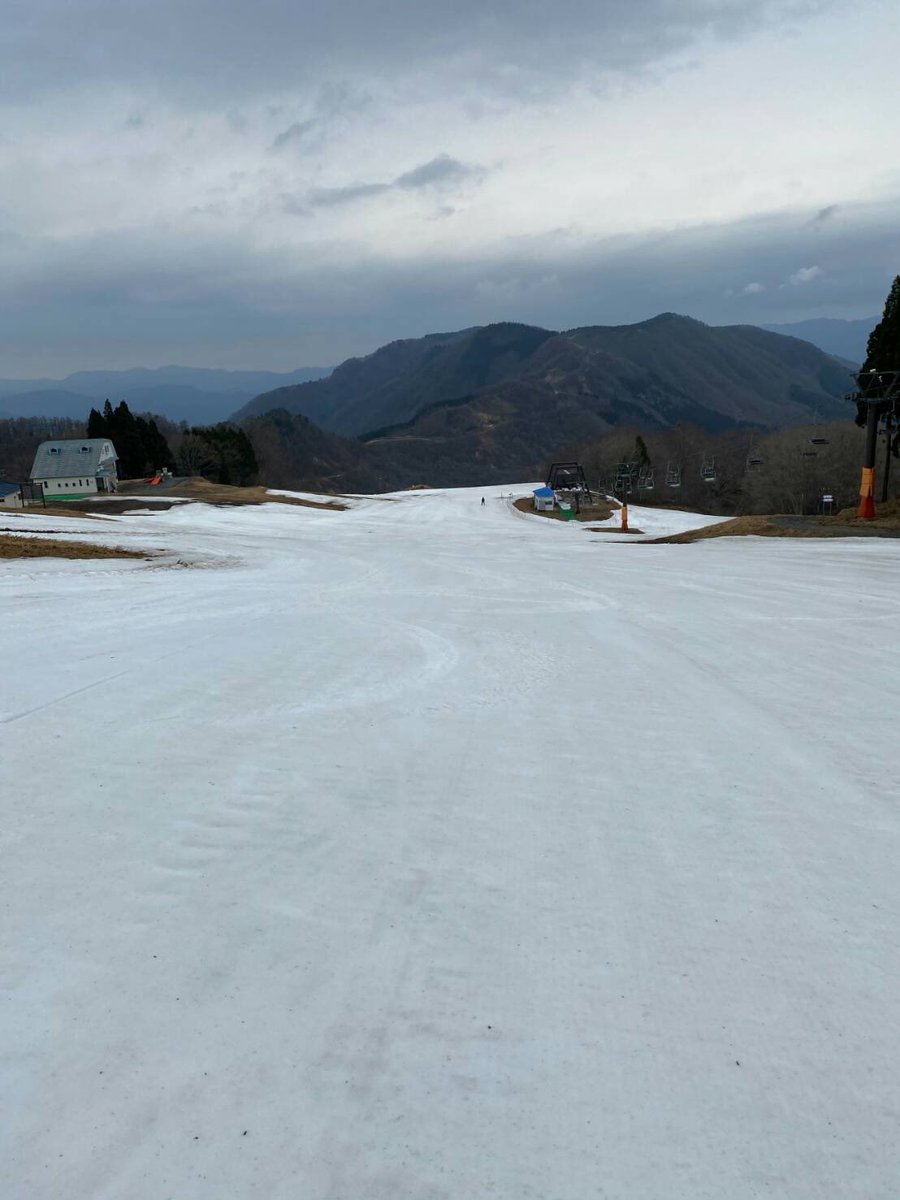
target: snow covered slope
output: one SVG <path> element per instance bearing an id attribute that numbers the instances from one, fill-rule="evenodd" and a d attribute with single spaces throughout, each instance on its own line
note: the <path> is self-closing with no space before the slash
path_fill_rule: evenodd
<path id="1" fill-rule="evenodd" d="M 169 550 L 156 562 L 31 560 L 0 565 L 2 872 L 0 1195 L 6 1200 L 481 1200 L 892 1198 L 900 1175 L 900 964 L 896 952 L 900 835 L 893 737 L 900 708 L 899 547 L 890 541 L 714 540 L 683 547 L 624 544 L 519 514 L 492 492 L 432 493 L 359 500 L 344 514 L 281 506 L 217 509 L 191 504 L 162 513 L 72 523 L 86 538 Z M 21 527 L 60 527 L 48 517 L 26 516 Z"/>

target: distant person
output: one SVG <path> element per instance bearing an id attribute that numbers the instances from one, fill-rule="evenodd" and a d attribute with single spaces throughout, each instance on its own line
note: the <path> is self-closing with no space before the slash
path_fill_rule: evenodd
<path id="1" fill-rule="evenodd" d="M 481 506 L 484 506 L 485 504 L 485 499 L 483 496 L 481 499 Z"/>

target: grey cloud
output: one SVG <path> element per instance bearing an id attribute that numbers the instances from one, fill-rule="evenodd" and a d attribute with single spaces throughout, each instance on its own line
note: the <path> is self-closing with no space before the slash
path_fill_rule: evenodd
<path id="1" fill-rule="evenodd" d="M 564 230 L 539 238 L 511 239 L 489 258 L 361 261 L 338 246 L 316 246 L 316 252 L 255 251 L 240 241 L 206 241 L 160 233 L 139 242 L 123 235 L 63 244 L 12 238 L 3 242 L 7 269 L 0 279 L 0 348 L 9 374 L 61 374 L 78 367 L 213 361 L 234 365 L 284 367 L 341 360 L 397 338 L 502 319 L 519 320 L 558 329 L 593 323 L 628 323 L 671 309 L 717 324 L 789 322 L 815 316 L 857 317 L 880 311 L 900 259 L 899 200 L 876 210 L 845 209 L 841 225 L 798 231 L 793 214 L 638 238 L 580 241 Z M 815 287 L 768 288 L 764 294 L 742 295 L 735 280 L 788 278 L 805 258 L 828 272 Z"/>
<path id="2" fill-rule="evenodd" d="M 521 92 L 582 81 L 595 82 L 607 72 L 640 69 L 703 38 L 736 39 L 765 24 L 800 23 L 828 0 L 677 0 L 561 0 L 550 6 L 543 0 L 459 0 L 451 6 L 443 0 L 334 0 L 327 4 L 298 3 L 294 0 L 185 0 L 95 0 L 86 8 L 66 0 L 9 0 L 5 7 L 3 48 L 0 52 L 0 91 L 18 101 L 42 93 L 82 86 L 93 90 L 116 85 L 173 97 L 217 97 L 230 104 L 258 96 L 309 89 L 338 78 L 390 80 L 395 73 L 448 70 L 457 84 L 474 79 L 495 90 Z"/>
<path id="3" fill-rule="evenodd" d="M 312 189 L 308 194 L 308 204 L 314 207 L 334 207 L 361 199 L 383 194 L 391 190 L 392 185 L 385 183 L 362 183 L 341 187 Z"/>
<path id="4" fill-rule="evenodd" d="M 315 119 L 310 119 L 300 122 L 294 122 L 275 137 L 271 145 L 272 150 L 280 150 L 290 143 L 302 141 L 315 127 L 317 123 Z"/>
<path id="5" fill-rule="evenodd" d="M 840 208 L 839 204 L 832 204 L 821 208 L 808 223 L 813 226 L 817 226 L 822 224 L 836 215 Z"/>
<path id="6" fill-rule="evenodd" d="M 328 82 L 319 88 L 309 103 L 310 116 L 296 120 L 276 135 L 270 146 L 270 151 L 279 152 L 290 146 L 301 147 L 305 150 L 317 148 L 341 123 L 345 123 L 372 103 L 370 96 L 363 90 L 339 83 Z M 270 116 L 281 116 L 284 108 L 280 105 L 270 109 Z"/>
<path id="7" fill-rule="evenodd" d="M 413 190 L 433 186 L 440 186 L 459 183 L 469 180 L 480 181 L 486 174 L 485 168 L 475 165 L 467 165 L 445 154 L 441 154 L 427 162 L 397 177 L 391 186 L 402 189 Z"/>
<path id="8" fill-rule="evenodd" d="M 366 182 L 340 187 L 311 189 L 307 197 L 308 204 L 314 207 L 333 207 L 395 191 L 415 191 L 431 188 L 442 190 L 463 184 L 467 181 L 480 182 L 487 174 L 486 168 L 475 164 L 465 164 L 446 154 L 441 154 L 388 182 Z"/>

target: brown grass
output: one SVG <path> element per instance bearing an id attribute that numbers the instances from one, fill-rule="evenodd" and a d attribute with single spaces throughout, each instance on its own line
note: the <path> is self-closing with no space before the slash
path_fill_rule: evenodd
<path id="1" fill-rule="evenodd" d="M 841 510 L 834 518 L 821 518 L 826 521 L 838 521 L 844 525 L 855 525 L 881 528 L 900 529 L 900 497 L 895 497 L 884 503 L 875 502 L 876 516 L 871 519 L 858 518 L 856 506 Z"/>
<path id="2" fill-rule="evenodd" d="M 47 557 L 70 559 L 108 559 L 113 558 L 146 559 L 150 557 L 145 553 L 127 550 L 117 547 L 104 547 L 81 542 L 63 541 L 47 537 L 16 536 L 0 532 L 0 559 L 13 559 Z"/>
<path id="3" fill-rule="evenodd" d="M 213 483 L 198 477 L 176 482 L 171 486 L 152 487 L 145 481 L 122 481 L 115 498 L 87 499 L 59 502 L 45 507 L 34 506 L 29 510 L 58 515 L 78 513 L 90 516 L 100 513 L 108 515 L 119 515 L 145 508 L 163 512 L 173 507 L 173 502 L 188 499 L 220 506 L 255 506 L 266 503 L 274 503 L 343 512 L 348 506 L 339 500 L 323 497 L 322 502 L 293 497 L 272 495 L 263 487 L 238 487 Z"/>
<path id="4" fill-rule="evenodd" d="M 769 518 L 764 516 L 745 516 L 679 534 L 653 539 L 653 544 L 687 544 L 695 541 L 718 537 L 757 536 L 782 537 L 805 536 L 798 531 L 789 529 L 772 524 Z"/>
<path id="5" fill-rule="evenodd" d="M 322 500 L 306 500 L 293 496 L 274 496 L 263 487 L 234 487 L 229 484 L 210 484 L 210 480 L 197 477 L 180 481 L 169 487 L 151 487 L 143 482 L 132 481 L 119 488 L 119 492 L 135 499 L 161 500 L 176 499 L 201 500 L 206 504 L 292 504 L 304 509 L 327 509 L 342 511 L 348 507 L 339 500 L 323 496 Z"/>
<path id="6" fill-rule="evenodd" d="M 187 498 L 199 500 L 212 504 L 229 505 L 257 505 L 265 503 L 277 503 L 311 508 L 344 511 L 347 506 L 336 499 L 324 498 L 319 502 L 295 497 L 272 495 L 265 487 L 236 487 L 229 485 L 215 484 L 201 478 L 194 478 L 157 493 L 155 489 L 148 488 L 142 494 L 150 498 L 157 494 L 162 498 Z"/>
<path id="7" fill-rule="evenodd" d="M 777 519 L 770 516 L 744 516 L 679 534 L 652 539 L 651 544 L 685 544 L 712 538 L 725 537 L 754 536 L 785 538 L 838 538 L 848 536 L 848 529 L 859 529 L 864 532 L 865 528 L 900 529 L 900 522 L 886 519 L 881 522 L 843 519 L 840 514 L 835 517 L 821 517 L 799 518 L 809 523 L 800 528 L 778 523 Z"/>

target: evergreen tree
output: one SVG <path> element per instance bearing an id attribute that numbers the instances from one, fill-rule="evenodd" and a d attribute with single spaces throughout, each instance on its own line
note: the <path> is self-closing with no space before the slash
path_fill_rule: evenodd
<path id="1" fill-rule="evenodd" d="M 895 415 L 900 409 L 898 398 L 899 379 L 885 373 L 884 382 L 871 383 L 867 377 L 870 372 L 900 372 L 900 276 L 896 276 L 885 303 L 882 319 L 869 335 L 866 358 L 860 373 L 861 394 L 857 401 L 857 412 L 856 423 L 862 427 L 866 424 L 868 401 L 891 392 L 893 403 L 887 403 Z M 892 454 L 900 457 L 900 430 L 892 441 Z"/>
<path id="2" fill-rule="evenodd" d="M 159 431 L 154 420 L 137 417 L 135 421 L 136 431 L 141 441 L 149 471 L 158 471 L 164 468 L 172 469 L 174 465 L 174 460 L 166 440 Z"/>
<path id="3" fill-rule="evenodd" d="M 868 336 L 866 360 L 863 365 L 863 373 L 870 371 L 900 371 L 900 276 L 896 276 L 886 301 L 882 319 Z"/>
<path id="4" fill-rule="evenodd" d="M 136 420 L 128 408 L 127 404 L 123 399 L 113 412 L 111 435 L 117 450 L 121 474 L 125 478 L 139 478 L 147 475 L 149 469 L 146 452 Z"/>
<path id="5" fill-rule="evenodd" d="M 256 482 L 259 469 L 252 443 L 243 429 L 224 422 L 214 426 L 193 427 L 183 441 L 179 455 L 179 469 L 188 474 L 201 474 L 213 482 L 238 486 L 250 486 Z"/>
<path id="6" fill-rule="evenodd" d="M 160 432 L 154 420 L 134 416 L 123 399 L 114 409 L 108 398 L 101 413 L 92 408 L 88 422 L 88 436 L 93 438 L 106 437 L 113 441 L 119 461 L 119 474 L 125 478 L 142 478 L 150 472 L 174 466 L 174 460 L 166 440 Z"/>

